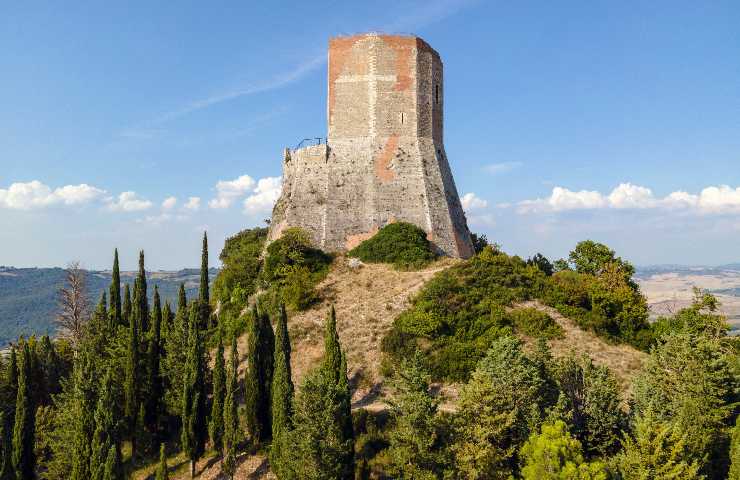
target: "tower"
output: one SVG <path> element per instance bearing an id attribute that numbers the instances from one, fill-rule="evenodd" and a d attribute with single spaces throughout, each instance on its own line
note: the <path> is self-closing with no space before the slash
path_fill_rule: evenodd
<path id="1" fill-rule="evenodd" d="M 430 241 L 445 255 L 464 258 L 473 255 L 471 238 L 443 146 L 443 70 L 440 55 L 419 37 L 364 34 L 330 39 L 328 66 L 328 136 L 326 144 L 285 151 L 283 165 L 283 191 L 274 209 L 269 239 L 274 241 L 287 226 L 298 226 L 309 232 L 316 245 L 325 250 L 338 251 L 352 248 L 387 224 L 396 221 L 413 223 L 425 230 Z"/>

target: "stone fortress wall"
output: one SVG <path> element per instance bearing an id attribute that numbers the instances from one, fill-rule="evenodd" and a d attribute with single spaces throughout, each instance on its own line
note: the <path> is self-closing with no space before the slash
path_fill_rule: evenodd
<path id="1" fill-rule="evenodd" d="M 383 226 L 394 221 L 404 221 L 418 225 L 441 252 L 449 256 L 466 258 L 473 254 L 471 239 L 443 145 L 443 70 L 440 56 L 427 43 L 417 37 L 366 34 L 332 39 L 329 46 L 328 137 L 326 144 L 285 151 L 283 161 L 283 191 L 274 209 L 269 238 L 275 240 L 287 226 L 298 226 L 309 232 L 315 244 L 326 251 L 340 251 L 350 249 L 371 236 Z"/>

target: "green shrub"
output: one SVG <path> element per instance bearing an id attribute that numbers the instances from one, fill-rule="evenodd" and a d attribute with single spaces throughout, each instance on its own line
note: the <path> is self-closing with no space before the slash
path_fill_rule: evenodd
<path id="1" fill-rule="evenodd" d="M 348 252 L 349 256 L 358 258 L 364 262 L 373 263 L 389 263 L 400 269 L 409 270 L 421 268 L 434 260 L 437 256 L 433 250 L 433 245 L 428 241 L 425 231 L 414 225 L 403 222 L 396 222 L 385 226 L 372 237 Z"/>
<path id="2" fill-rule="evenodd" d="M 260 257 L 267 235 L 267 228 L 255 228 L 242 231 L 231 237 L 227 238 L 223 249 L 219 257 L 223 266 L 214 280 L 213 289 L 213 298 L 224 303 L 245 302 L 237 305 L 239 309 L 246 305 L 246 299 L 256 291 L 258 278 L 262 262 Z M 240 290 L 235 298 L 233 294 L 235 289 Z"/>
<path id="3" fill-rule="evenodd" d="M 331 256 L 312 246 L 310 238 L 306 232 L 298 228 L 289 228 L 284 231 L 281 237 L 268 245 L 260 278 L 263 286 L 268 292 L 264 299 L 267 303 L 266 307 L 271 310 L 275 309 L 279 302 L 283 302 L 291 308 L 301 310 L 307 308 L 317 300 L 318 296 L 315 291 L 315 287 L 327 274 L 332 260 Z"/>
<path id="4" fill-rule="evenodd" d="M 517 308 L 508 313 L 517 332 L 532 337 L 540 337 L 549 339 L 562 338 L 564 334 L 562 327 L 557 323 L 546 313 L 534 308 Z"/>

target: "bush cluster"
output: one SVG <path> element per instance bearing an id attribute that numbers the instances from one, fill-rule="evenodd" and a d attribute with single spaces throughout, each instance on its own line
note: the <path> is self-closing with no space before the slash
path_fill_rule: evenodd
<path id="1" fill-rule="evenodd" d="M 631 277 L 635 269 L 602 244 L 586 241 L 579 244 L 567 261 L 558 261 L 559 271 L 555 274 L 551 263 L 540 254 L 526 261 L 516 256 L 506 255 L 493 246 L 488 246 L 475 256 L 436 275 L 413 300 L 411 307 L 396 318 L 392 329 L 383 340 L 383 349 L 395 363 L 418 348 L 425 352 L 429 368 L 436 379 L 465 380 L 492 342 L 504 334 L 515 332 L 534 337 L 556 338 L 562 336 L 562 329 L 547 315 L 535 309 L 511 309 L 515 304 L 537 298 L 578 323 L 580 327 L 590 330 L 611 341 L 628 343 L 645 350 L 653 343 L 655 337 L 648 321 L 648 304 Z"/>
<path id="2" fill-rule="evenodd" d="M 417 226 L 403 222 L 396 222 L 385 226 L 372 237 L 348 252 L 349 256 L 358 258 L 364 262 L 373 263 L 388 263 L 401 270 L 412 270 L 421 268 L 433 261 L 437 256 L 424 231 Z"/>

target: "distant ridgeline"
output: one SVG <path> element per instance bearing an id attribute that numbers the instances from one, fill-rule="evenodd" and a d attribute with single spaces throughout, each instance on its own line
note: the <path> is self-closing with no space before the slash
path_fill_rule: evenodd
<path id="1" fill-rule="evenodd" d="M 65 280 L 65 270 L 61 268 L 17 268 L 0 266 L 0 349 L 19 336 L 53 334 L 55 329 L 54 320 L 57 307 L 57 293 Z M 177 302 L 177 292 L 181 283 L 185 283 L 188 299 L 197 294 L 199 282 L 199 269 L 184 269 L 179 271 L 165 272 L 147 272 L 147 279 L 150 286 L 148 290 L 150 301 L 154 290 L 154 285 L 158 286 L 163 301 Z M 91 308 L 95 306 L 102 292 L 108 289 L 111 279 L 111 271 L 87 271 L 86 279 Z M 121 272 L 121 282 L 133 284 L 136 272 Z M 218 269 L 211 269 L 211 279 L 215 278 Z"/>

